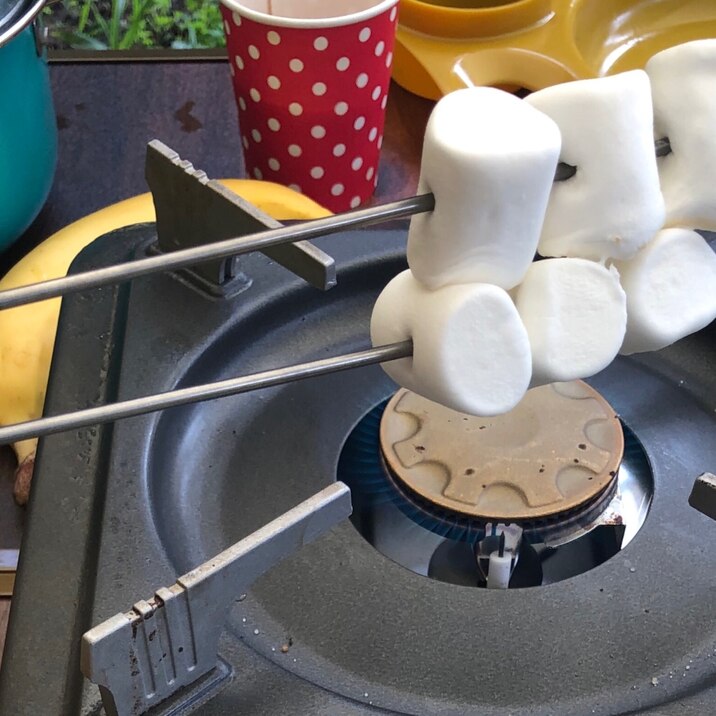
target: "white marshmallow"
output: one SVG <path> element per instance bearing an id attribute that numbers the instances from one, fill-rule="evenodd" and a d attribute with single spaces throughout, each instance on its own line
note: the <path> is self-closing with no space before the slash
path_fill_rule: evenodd
<path id="1" fill-rule="evenodd" d="M 397 383 L 429 399 L 461 412 L 482 416 L 491 416 L 507 412 L 518 404 L 528 387 L 531 373 L 530 347 L 525 329 L 508 294 L 497 286 L 486 284 L 454 285 L 431 291 L 422 286 L 408 270 L 395 277 L 382 292 L 374 307 L 371 323 L 371 338 L 375 346 L 413 339 L 413 357 L 384 363 L 383 368 Z"/>
<path id="2" fill-rule="evenodd" d="M 674 47 L 658 53 L 645 66 L 652 85 L 656 135 L 669 137 L 672 153 L 658 159 L 662 190 L 666 203 L 666 226 L 716 230 L 716 142 L 713 137 L 716 130 L 716 40 L 699 40 Z"/>
<path id="3" fill-rule="evenodd" d="M 622 344 L 626 326 L 626 298 L 617 271 L 588 260 L 573 258 L 539 260 L 531 266 L 523 282 L 514 292 L 516 306 L 527 330 L 532 350 L 532 386 L 589 377 L 603 369 L 615 358 Z"/>
<path id="4" fill-rule="evenodd" d="M 561 160 L 577 168 L 576 174 L 567 180 L 554 183 L 539 245 L 539 252 L 544 256 L 566 256 L 603 260 L 609 257 L 629 258 L 662 227 L 665 213 L 655 158 L 652 109 L 649 80 L 643 71 L 637 70 L 609 77 L 570 82 L 547 88 L 530 95 L 524 100 L 554 119 L 562 134 Z"/>
<path id="5" fill-rule="evenodd" d="M 512 95 L 496 89 L 481 87 L 455 91 L 439 101 L 431 115 L 426 129 L 418 193 L 434 192 L 436 204 L 433 212 L 414 216 L 410 225 L 407 250 L 408 262 L 416 278 L 431 289 L 455 283 L 486 282 L 508 289 L 518 284 L 534 257 L 560 148 L 560 132 L 552 120 Z"/>
<path id="6" fill-rule="evenodd" d="M 621 353 L 626 355 L 634 353 L 660 349 L 704 327 L 716 318 L 716 255 L 700 235 L 688 229 L 667 229 L 661 231 L 630 261 L 616 263 L 627 298 L 627 330 Z"/>

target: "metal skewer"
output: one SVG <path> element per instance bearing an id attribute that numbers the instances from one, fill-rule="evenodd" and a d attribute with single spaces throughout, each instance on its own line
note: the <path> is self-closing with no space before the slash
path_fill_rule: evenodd
<path id="1" fill-rule="evenodd" d="M 280 385 L 311 377 L 319 376 L 412 356 L 412 341 L 405 341 L 342 355 L 192 387 L 184 388 L 63 414 L 15 424 L 0 428 L 0 445 L 74 429 L 111 422 L 120 419 L 149 413 L 169 408 Z"/>
<path id="2" fill-rule="evenodd" d="M 298 242 L 356 227 L 361 227 L 435 210 L 434 194 L 423 194 L 372 208 L 356 210 L 288 227 L 282 227 L 151 257 L 0 292 L 0 310 L 119 282 L 150 274 L 183 268 L 204 262 L 262 250 L 282 244 Z M 279 385 L 298 380 L 406 357 L 412 355 L 412 341 L 407 341 L 330 358 L 271 370 L 208 384 L 181 389 L 11 425 L 0 428 L 0 445 L 26 439 L 113 421 L 178 406 Z M 557 182 L 576 174 L 577 168 L 560 162 L 555 178 Z M 658 157 L 671 152 L 669 139 L 657 140 L 655 150 Z"/>
<path id="3" fill-rule="evenodd" d="M 259 251 L 277 245 L 313 239 L 357 227 L 364 227 L 433 210 L 436 203 L 432 194 L 424 194 L 370 208 L 364 208 L 309 221 L 296 225 L 267 230 L 248 236 L 244 236 L 137 260 L 56 279 L 41 282 L 0 292 L 0 310 L 125 281 L 150 274 L 181 269 L 207 261 Z"/>
<path id="4" fill-rule="evenodd" d="M 556 169 L 554 181 L 558 182 L 567 180 L 573 177 L 577 172 L 577 167 L 573 165 L 563 162 L 559 162 Z M 655 139 L 654 146 L 656 157 L 664 157 L 672 152 L 669 137 Z"/>
<path id="5" fill-rule="evenodd" d="M 371 208 L 359 209 L 319 219 L 304 222 L 298 225 L 263 231 L 252 235 L 233 238 L 206 245 L 176 251 L 56 279 L 41 282 L 0 292 L 0 310 L 116 283 L 155 273 L 181 269 L 212 260 L 225 258 L 262 250 L 279 245 L 313 239 L 350 229 L 369 226 L 395 219 L 406 218 L 418 213 L 434 211 L 435 205 L 434 195 L 430 193 L 411 197 Z M 578 168 L 561 162 L 556 169 L 555 181 L 562 181 L 570 178 L 576 174 Z M 669 139 L 658 139 L 655 144 L 656 156 L 663 156 L 671 152 Z"/>

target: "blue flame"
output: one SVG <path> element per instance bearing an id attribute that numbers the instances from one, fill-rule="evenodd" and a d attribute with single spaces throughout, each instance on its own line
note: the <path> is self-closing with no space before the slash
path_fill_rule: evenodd
<path id="1" fill-rule="evenodd" d="M 475 542 L 484 537 L 484 528 L 468 518 L 434 505 L 414 494 L 399 489 L 384 467 L 381 455 L 379 432 L 381 419 L 388 401 L 384 401 L 367 413 L 348 436 L 339 459 L 337 478 L 347 484 L 351 490 L 355 513 L 391 503 L 416 524 L 443 537 L 458 541 Z"/>

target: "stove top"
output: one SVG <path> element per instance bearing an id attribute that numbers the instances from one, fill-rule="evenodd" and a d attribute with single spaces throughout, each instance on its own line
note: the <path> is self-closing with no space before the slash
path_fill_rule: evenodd
<path id="1" fill-rule="evenodd" d="M 636 464 L 652 492 L 649 513 L 626 547 L 581 574 L 537 587 L 501 590 L 481 589 L 420 573 L 380 550 L 354 521 L 346 521 L 270 570 L 234 602 L 220 642 L 222 673 L 213 692 L 190 703 L 159 707 L 153 712 L 209 716 L 295 714 L 355 715 L 376 713 L 502 716 L 620 714 L 707 714 L 716 700 L 716 525 L 687 504 L 694 477 L 716 466 L 716 326 L 712 326 L 664 351 L 619 360 L 589 382 L 615 410 L 640 451 Z M 1 714 L 102 714 L 98 690 L 78 670 L 82 633 L 130 606 L 336 481 L 342 452 L 355 428 L 394 395 L 396 387 L 378 367 L 373 366 L 48 437 L 41 442 L 8 639 L 9 655 L 0 678 Z M 259 253 L 241 257 L 245 288 L 233 296 L 209 295 L 182 274 L 148 276 L 118 288 L 106 287 L 64 299 L 48 397 L 48 413 L 211 381 L 366 347 L 371 306 L 387 280 L 404 268 L 405 226 L 345 233 L 316 243 L 336 258 L 339 285 L 327 293 L 318 292 Z M 114 233 L 95 242 L 81 257 L 74 270 L 115 263 L 145 254 L 156 239 L 149 224 Z"/>

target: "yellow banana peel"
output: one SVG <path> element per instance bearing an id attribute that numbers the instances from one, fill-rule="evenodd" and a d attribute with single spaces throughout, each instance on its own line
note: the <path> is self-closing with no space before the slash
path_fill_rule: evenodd
<path id="1" fill-rule="evenodd" d="M 61 302 L 59 298 L 0 311 L 0 426 L 39 418 L 42 413 Z M 99 236 L 119 228 L 156 220 L 151 193 L 146 193 L 114 204 L 77 221 L 54 234 L 19 261 L 0 281 L 0 291 L 64 276 L 77 254 Z M 331 215 L 329 211 L 310 199 L 284 186 L 269 182 L 244 179 L 227 179 L 220 182 L 277 220 L 310 219 Z M 37 440 L 33 439 L 13 444 L 18 462 L 15 487 L 15 498 L 21 504 L 27 502 Z"/>

